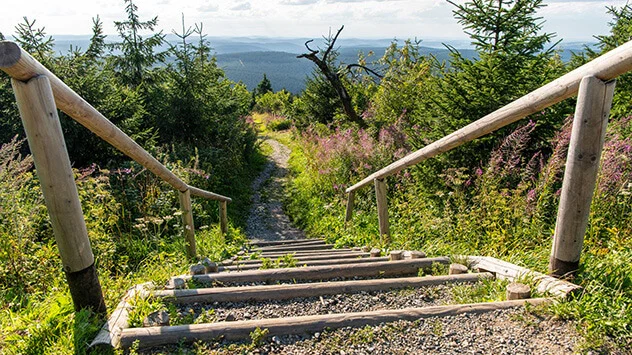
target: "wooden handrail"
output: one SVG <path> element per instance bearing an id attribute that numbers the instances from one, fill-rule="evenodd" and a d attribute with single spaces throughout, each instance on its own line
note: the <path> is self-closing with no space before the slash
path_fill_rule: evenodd
<path id="1" fill-rule="evenodd" d="M 87 102 L 29 54 L 12 41 L 0 41 L 0 69 L 16 80 L 25 82 L 37 76 L 44 75 L 49 79 L 54 95 L 56 106 L 63 112 L 129 157 L 181 192 L 188 190 L 194 195 L 218 201 L 231 202 L 231 198 L 190 186 L 172 172 Z"/>
<path id="2" fill-rule="evenodd" d="M 356 184 L 346 189 L 347 194 L 370 184 L 376 179 L 383 179 L 404 169 L 490 133 L 577 94 L 580 82 L 584 76 L 594 76 L 605 82 L 614 79 L 620 75 L 632 70 L 632 40 L 555 80 L 472 123 L 440 139 L 375 172 Z"/>

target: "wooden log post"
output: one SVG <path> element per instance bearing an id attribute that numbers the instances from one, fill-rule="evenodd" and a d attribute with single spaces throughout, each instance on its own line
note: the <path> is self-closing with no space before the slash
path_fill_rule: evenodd
<path id="1" fill-rule="evenodd" d="M 106 307 L 94 263 L 94 259 L 74 178 L 49 80 L 46 76 L 37 76 L 25 82 L 12 79 L 12 83 L 19 110 L 42 189 L 56 241 L 76 311 L 88 307 L 98 313 L 106 313 Z"/>
<path id="2" fill-rule="evenodd" d="M 191 201 L 191 194 L 189 189 L 179 192 L 180 203 L 182 215 L 182 220 L 187 251 L 187 255 L 191 258 L 195 258 L 197 255 L 196 248 L 195 233 L 192 210 Z"/>
<path id="3" fill-rule="evenodd" d="M 387 195 L 387 189 L 385 181 L 382 179 L 375 179 L 374 181 L 377 205 L 380 236 L 383 238 L 382 242 L 387 243 L 390 241 L 390 237 L 388 216 Z"/>
<path id="4" fill-rule="evenodd" d="M 228 228 L 227 207 L 227 201 L 219 201 L 220 219 L 220 228 L 222 235 L 226 235 L 228 232 Z"/>
<path id="5" fill-rule="evenodd" d="M 354 205 L 355 193 L 356 192 L 352 191 L 348 193 L 348 197 L 347 201 L 346 210 L 345 222 L 349 222 L 352 220 L 353 214 Z"/>
<path id="6" fill-rule="evenodd" d="M 585 76 L 580 84 L 575 116 L 572 129 L 559 207 L 549 268 L 552 275 L 557 276 L 572 275 L 578 270 L 583 241 L 587 226 L 591 203 L 596 182 L 609 114 L 612 102 L 615 85 L 614 81 L 605 82 L 593 76 Z"/>

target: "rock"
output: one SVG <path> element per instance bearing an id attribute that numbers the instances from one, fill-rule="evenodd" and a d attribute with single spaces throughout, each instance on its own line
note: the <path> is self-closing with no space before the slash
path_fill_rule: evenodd
<path id="1" fill-rule="evenodd" d="M 218 272 L 218 265 L 214 262 L 212 262 L 209 258 L 205 258 L 200 261 L 200 262 L 205 268 L 205 272 L 208 273 L 214 273 Z"/>
<path id="2" fill-rule="evenodd" d="M 510 283 L 507 287 L 506 292 L 506 296 L 507 300 L 512 300 L 527 299 L 531 297 L 531 292 L 530 287 L 524 284 L 518 283 Z"/>
<path id="3" fill-rule="evenodd" d="M 165 288 L 168 289 L 172 290 L 175 289 L 184 289 L 186 285 L 186 283 L 183 279 L 179 278 L 173 278 L 169 280 Z"/>
<path id="4" fill-rule="evenodd" d="M 200 275 L 205 273 L 206 271 L 206 269 L 204 265 L 198 264 L 194 264 L 189 267 L 189 273 L 192 275 Z"/>
<path id="5" fill-rule="evenodd" d="M 399 250 L 394 250 L 390 252 L 390 261 L 402 260 L 403 258 L 403 251 Z"/>
<path id="6" fill-rule="evenodd" d="M 170 324 L 170 320 L 168 312 L 164 311 L 155 311 L 157 312 L 153 312 L 146 317 L 143 321 L 143 327 L 167 326 Z"/>
<path id="7" fill-rule="evenodd" d="M 236 318 L 234 314 L 232 313 L 230 313 L 225 316 L 224 321 L 231 322 L 236 320 Z"/>
<path id="8" fill-rule="evenodd" d="M 419 259 L 426 258 L 426 254 L 424 252 L 420 251 L 410 251 L 411 259 Z"/>
<path id="9" fill-rule="evenodd" d="M 374 249 L 371 249 L 370 254 L 371 257 L 380 257 L 381 253 L 381 250 L 376 248 L 372 248 Z"/>
<path id="10" fill-rule="evenodd" d="M 465 274 L 468 272 L 468 268 L 464 265 L 455 263 L 452 263 L 449 268 L 449 275 Z"/>
<path id="11" fill-rule="evenodd" d="M 281 341 L 279 337 L 277 336 L 273 336 L 272 339 L 272 341 L 278 345 L 282 344 L 281 343 Z"/>

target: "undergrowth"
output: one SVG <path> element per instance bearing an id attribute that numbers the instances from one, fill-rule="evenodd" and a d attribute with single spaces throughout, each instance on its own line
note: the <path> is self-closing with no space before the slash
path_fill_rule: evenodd
<path id="1" fill-rule="evenodd" d="M 291 181 L 286 196 L 286 211 L 296 224 L 313 237 L 322 237 L 338 246 L 361 246 L 368 245 L 390 249 L 422 250 L 431 255 L 482 255 L 498 257 L 546 274 L 572 122 L 569 118 L 552 142 L 552 151 L 533 152 L 528 142 L 537 124 L 529 122 L 508 135 L 492 154 L 489 162 L 473 170 L 449 168 L 437 179 L 440 187 L 431 192 L 423 182 L 429 180 L 423 165 L 403 171 L 387 179 L 391 238 L 380 237 L 373 188 L 367 187 L 356 191 L 353 221 L 345 224 L 346 188 L 408 152 L 407 138 L 397 125 L 386 127 L 376 134 L 370 135 L 361 130 L 335 130 L 314 128 L 301 132 L 295 130 L 281 137 L 292 147 L 290 166 Z M 586 341 L 582 348 L 603 351 L 632 348 L 632 165 L 631 118 L 610 123 L 602 158 L 602 165 L 594 198 L 583 253 L 581 270 L 574 281 L 585 289 L 581 295 L 548 308 L 556 317 L 577 320 L 577 328 Z M 471 293 L 462 297 L 464 301 L 481 298 Z M 498 285 L 489 284 L 481 287 L 494 290 Z"/>
<path id="2" fill-rule="evenodd" d="M 6 354 L 83 354 L 105 320 L 86 310 L 75 313 L 62 269 L 54 238 L 31 157 L 20 155 L 20 147 L 25 142 L 15 139 L 0 147 L 0 352 Z M 171 276 L 185 272 L 190 262 L 186 255 L 177 195 L 172 188 L 135 164 L 128 164 L 120 168 L 105 170 L 95 165 L 74 171 L 97 269 L 110 315 L 126 291 L 134 285 L 151 281 L 162 286 Z M 250 181 L 262 168 L 264 159 L 260 156 L 251 162 L 248 169 L 235 170 L 230 192 L 216 191 L 230 195 L 236 202 L 229 204 L 229 231 L 225 236 L 219 231 L 217 202 L 194 198 L 193 203 L 198 254 L 219 261 L 237 252 L 246 240 L 241 229 L 249 207 Z M 156 153 L 164 164 L 191 185 L 205 189 L 214 190 L 215 184 L 209 173 L 201 169 L 196 156 L 187 161 L 173 161 L 167 151 Z M 131 319 L 137 323 L 143 319 Z"/>

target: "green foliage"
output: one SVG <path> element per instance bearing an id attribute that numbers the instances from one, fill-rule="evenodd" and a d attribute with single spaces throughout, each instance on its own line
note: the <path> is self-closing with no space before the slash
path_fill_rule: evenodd
<path id="1" fill-rule="evenodd" d="M 261 81 L 253 91 L 253 95 L 255 99 L 260 96 L 269 93 L 273 93 L 273 91 L 271 83 L 266 74 L 264 72 L 263 78 Z"/>
<path id="2" fill-rule="evenodd" d="M 267 113 L 271 113 L 277 115 L 286 115 L 291 112 L 292 98 L 291 94 L 287 90 L 282 90 L 275 93 L 271 91 L 265 93 L 260 95 L 256 96 L 255 101 L 256 101 L 255 110 L 259 112 Z"/>
<path id="3" fill-rule="evenodd" d="M 164 36 L 161 32 L 149 35 L 145 38 L 141 32 L 145 30 L 154 31 L 159 19 L 156 17 L 146 21 L 141 21 L 138 15 L 138 7 L 134 4 L 133 0 L 125 0 L 125 11 L 128 18 L 124 21 L 115 21 L 115 27 L 122 41 L 111 45 L 111 48 L 120 51 L 121 55 L 112 57 L 112 64 L 117 70 L 117 76 L 123 84 L 133 88 L 138 87 L 145 80 L 150 79 L 148 76 L 150 70 L 155 63 L 163 61 L 165 57 L 165 53 L 155 53 L 155 49 L 164 43 Z"/>
<path id="4" fill-rule="evenodd" d="M 51 36 L 47 36 L 44 28 L 35 28 L 36 19 L 30 22 L 26 16 L 23 18 L 24 22 L 17 25 L 15 29 L 16 31 L 15 41 L 26 51 L 32 54 L 36 59 L 44 64 L 47 64 L 48 60 L 52 55 L 53 51 L 53 44 L 54 40 Z"/>

